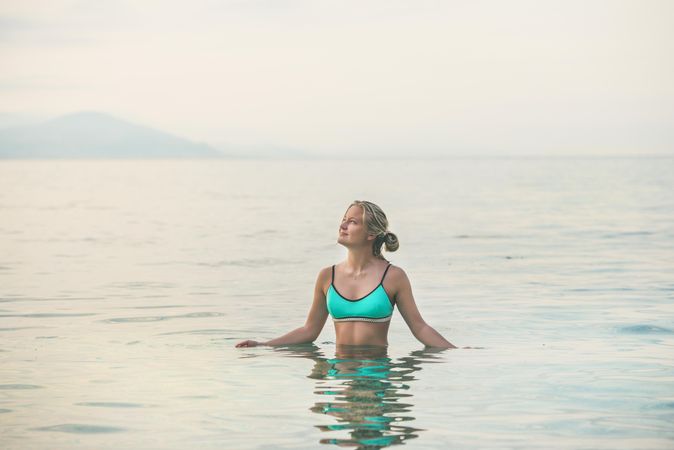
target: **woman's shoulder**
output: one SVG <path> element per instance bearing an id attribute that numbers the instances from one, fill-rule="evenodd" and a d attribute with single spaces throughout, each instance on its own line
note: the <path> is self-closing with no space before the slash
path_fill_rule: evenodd
<path id="1" fill-rule="evenodd" d="M 389 263 L 389 268 L 388 266 L 387 273 L 388 273 L 387 277 L 390 277 L 395 280 L 402 280 L 407 278 L 407 274 L 403 268 L 395 264 L 391 263 Z"/>
<path id="2" fill-rule="evenodd" d="M 318 279 L 323 281 L 331 279 L 332 275 L 332 269 L 334 266 L 330 265 L 332 266 L 327 266 L 320 269 L 317 276 Z"/>

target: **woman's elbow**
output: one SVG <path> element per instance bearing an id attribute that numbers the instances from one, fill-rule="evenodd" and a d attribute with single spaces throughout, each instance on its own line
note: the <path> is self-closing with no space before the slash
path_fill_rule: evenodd
<path id="1" fill-rule="evenodd" d="M 319 336 L 322 330 L 322 327 L 313 326 L 309 325 L 305 325 L 304 327 L 307 338 L 312 342 L 316 340 Z"/>

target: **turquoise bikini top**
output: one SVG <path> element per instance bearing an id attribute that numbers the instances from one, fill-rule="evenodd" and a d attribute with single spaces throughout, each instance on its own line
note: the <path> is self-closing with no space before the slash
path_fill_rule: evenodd
<path id="1" fill-rule="evenodd" d="M 335 265 L 332 266 L 332 280 L 327 292 L 327 307 L 335 322 L 348 321 L 387 322 L 391 320 L 392 314 L 394 307 L 394 302 L 390 300 L 382 284 L 388 270 L 391 265 L 390 262 L 385 271 L 379 284 L 375 289 L 365 296 L 354 300 L 343 297 L 337 290 L 334 285 L 335 271 Z"/>

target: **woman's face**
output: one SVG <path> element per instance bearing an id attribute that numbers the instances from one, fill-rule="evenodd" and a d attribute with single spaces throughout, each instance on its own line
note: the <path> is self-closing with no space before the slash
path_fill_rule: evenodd
<path id="1" fill-rule="evenodd" d="M 373 239 L 373 237 L 367 235 L 367 227 L 363 220 L 363 209 L 355 204 L 348 209 L 343 218 L 339 230 L 338 239 L 338 243 L 347 244 L 359 244 L 364 243 Z"/>

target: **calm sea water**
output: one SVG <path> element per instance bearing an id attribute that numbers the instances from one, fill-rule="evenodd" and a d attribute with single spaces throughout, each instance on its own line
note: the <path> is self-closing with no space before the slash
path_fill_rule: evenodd
<path id="1" fill-rule="evenodd" d="M 0 161 L 0 446 L 4 449 L 279 449 L 302 449 L 344 446 L 373 449 L 404 443 L 410 448 L 674 448 L 674 158 L 608 159 L 462 159 L 434 161 Z M 304 324 L 318 270 L 342 260 L 346 251 L 335 242 L 342 213 L 353 199 L 372 200 L 384 208 L 402 247 L 387 258 L 407 271 L 423 317 L 455 345 L 483 348 L 432 352 L 414 339 L 396 310 L 386 353 L 363 347 L 344 352 L 336 348 L 330 320 L 314 345 L 234 349 L 238 339 L 269 339 Z"/>

